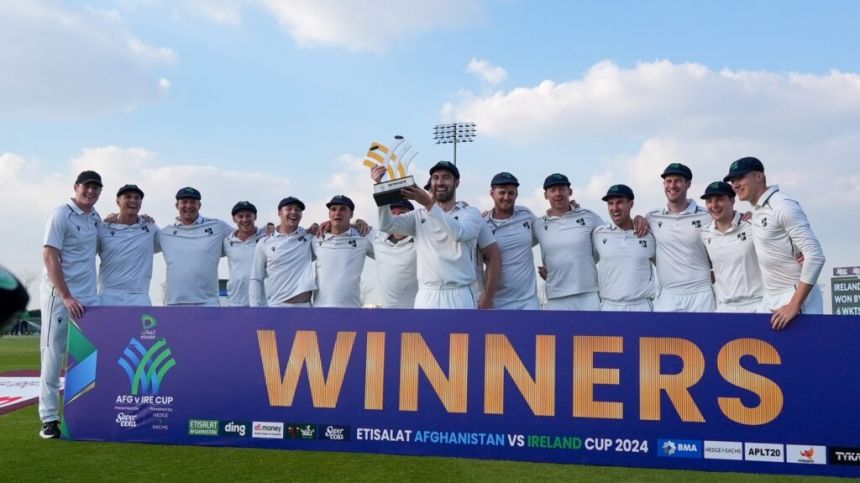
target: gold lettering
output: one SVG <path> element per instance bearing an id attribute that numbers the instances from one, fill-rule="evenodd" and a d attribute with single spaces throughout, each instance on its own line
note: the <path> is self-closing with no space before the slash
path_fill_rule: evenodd
<path id="1" fill-rule="evenodd" d="M 717 360 L 718 369 L 723 378 L 729 383 L 752 392 L 760 398 L 760 405 L 751 408 L 744 405 L 740 398 L 726 397 L 718 397 L 718 404 L 722 412 L 730 419 L 740 424 L 753 425 L 761 425 L 773 421 L 781 412 L 783 405 L 784 397 L 780 387 L 772 380 L 744 369 L 740 363 L 742 357 L 748 355 L 753 357 L 759 364 L 770 364 L 777 365 L 781 364 L 781 359 L 779 354 L 773 346 L 763 340 L 748 338 L 732 340 L 720 350 Z"/>
<path id="2" fill-rule="evenodd" d="M 283 377 L 281 379 L 280 364 L 275 332 L 271 330 L 257 330 L 258 342 L 270 406 L 292 406 L 298 382 L 303 366 L 307 367 L 307 375 L 310 386 L 313 406 L 320 408 L 332 408 L 336 407 L 355 337 L 356 332 L 338 332 L 327 378 L 323 372 L 316 331 L 297 331 Z"/>
<path id="3" fill-rule="evenodd" d="M 612 353 L 623 353 L 623 338 L 615 336 L 574 336 L 574 368 L 573 372 L 574 393 L 573 416 L 589 418 L 623 419 L 623 402 L 594 401 L 594 384 L 616 385 L 620 384 L 620 370 L 616 368 L 594 368 L 594 356 L 595 352 Z"/>
<path id="4" fill-rule="evenodd" d="M 640 419 L 657 421 L 661 420 L 661 406 L 660 401 L 661 391 L 665 391 L 681 419 L 686 422 L 705 422 L 703 416 L 689 392 L 689 388 L 696 384 L 704 374 L 705 362 L 701 350 L 689 340 L 678 338 L 640 338 Z M 682 359 L 682 370 L 677 374 L 661 374 L 660 358 L 664 355 L 673 355 Z"/>
<path id="5" fill-rule="evenodd" d="M 487 334 L 485 341 L 485 385 L 484 412 L 488 414 L 504 414 L 504 393 L 505 371 L 509 373 L 516 386 L 525 399 L 533 413 L 540 416 L 553 416 L 555 407 L 555 337 L 550 335 L 537 335 L 535 343 L 535 378 L 533 379 L 507 337 L 502 334 Z"/>
<path id="6" fill-rule="evenodd" d="M 465 413 L 467 408 L 468 334 L 450 334 L 449 343 L 449 377 L 446 377 L 420 333 L 402 333 L 401 338 L 400 396 L 399 409 L 403 411 L 418 411 L 418 388 L 419 368 L 423 371 L 448 413 Z"/>

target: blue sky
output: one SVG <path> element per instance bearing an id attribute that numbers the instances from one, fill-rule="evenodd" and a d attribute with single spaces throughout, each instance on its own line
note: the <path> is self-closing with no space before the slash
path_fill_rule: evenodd
<path id="1" fill-rule="evenodd" d="M 757 155 L 765 162 L 770 179 L 804 204 L 828 256 L 828 267 L 860 264 L 853 248 L 859 229 L 845 228 L 832 206 L 847 206 L 850 214 L 860 197 L 857 155 L 860 144 L 859 4 L 855 2 L 723 1 L 460 1 L 144 0 L 69 2 L 0 0 L 0 67 L 0 178 L 10 187 L 2 199 L 9 223 L 20 223 L 21 237 L 0 242 L 3 254 L 20 250 L 25 256 L 0 261 L 18 272 L 38 270 L 43 220 L 49 209 L 63 201 L 78 170 L 91 166 L 104 172 L 107 187 L 97 209 L 110 212 L 116 187 L 134 181 L 147 190 L 146 207 L 163 225 L 173 217 L 172 195 L 180 185 L 192 184 L 203 190 L 205 215 L 229 218 L 229 205 L 246 198 L 261 206 L 261 220 L 275 219 L 274 206 L 282 196 L 295 195 L 315 206 L 306 213 L 312 219 L 324 217 L 323 201 L 342 191 L 358 199 L 357 214 L 375 223 L 365 169 L 358 164 L 370 142 L 404 134 L 418 150 L 419 177 L 437 159 L 450 159 L 450 147 L 432 144 L 432 126 L 442 121 L 475 121 L 479 132 L 476 142 L 461 147 L 459 161 L 464 174 L 460 198 L 488 208 L 487 183 L 495 171 L 512 170 L 521 180 L 521 201 L 536 211 L 544 208 L 539 186 L 544 176 L 557 170 L 571 176 L 578 201 L 605 216 L 599 194 L 616 181 L 633 185 L 642 211 L 663 206 L 659 170 L 668 162 L 683 161 L 694 170 L 693 196 L 740 156 Z"/>

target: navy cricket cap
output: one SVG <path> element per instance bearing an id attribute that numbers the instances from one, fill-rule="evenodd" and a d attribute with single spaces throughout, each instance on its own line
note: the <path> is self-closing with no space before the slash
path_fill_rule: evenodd
<path id="1" fill-rule="evenodd" d="M 76 180 L 75 184 L 81 184 L 92 183 L 96 184 L 100 187 L 104 186 L 103 185 L 101 176 L 97 172 L 89 170 L 81 172 L 78 176 Z"/>
<path id="2" fill-rule="evenodd" d="M 714 181 L 708 185 L 705 192 L 701 197 L 701 199 L 707 199 L 714 196 L 721 195 L 725 195 L 731 198 L 735 198 L 735 193 L 733 189 L 727 182 L 719 181 Z"/>
<path id="3" fill-rule="evenodd" d="M 292 196 L 284 198 L 279 202 L 278 206 L 278 210 L 285 206 L 292 204 L 297 205 L 303 212 L 305 209 L 305 204 L 299 199 Z"/>
<path id="4" fill-rule="evenodd" d="M 348 207 L 354 211 L 354 204 L 352 200 L 348 197 L 344 195 L 335 195 L 326 205 L 327 208 L 331 208 L 331 206 L 336 205 L 343 205 Z"/>
<path id="5" fill-rule="evenodd" d="M 515 176 L 508 172 L 500 172 L 493 177 L 491 181 L 491 187 L 499 185 L 513 185 L 517 187 L 519 186 L 519 182 Z"/>
<path id="6" fill-rule="evenodd" d="M 448 161 L 439 161 L 432 167 L 431 167 L 429 172 L 431 176 L 435 171 L 442 170 L 446 170 L 450 172 L 454 175 L 455 179 L 460 179 L 460 173 L 456 165 Z"/>
<path id="7" fill-rule="evenodd" d="M 610 187 L 606 194 L 602 199 L 603 201 L 607 201 L 612 198 L 627 198 L 634 201 L 634 194 L 632 190 L 629 186 L 622 184 L 617 184 Z"/>
<path id="8" fill-rule="evenodd" d="M 201 196 L 200 192 L 196 189 L 192 187 L 183 187 L 177 192 L 175 197 L 177 200 L 182 199 L 189 198 L 194 199 L 201 200 Z"/>
<path id="9" fill-rule="evenodd" d="M 119 188 L 118 192 L 117 192 L 116 196 L 119 197 L 123 194 L 129 192 L 135 192 L 139 194 L 142 200 L 144 197 L 144 193 L 137 185 L 133 184 L 126 184 Z"/>
<path id="10" fill-rule="evenodd" d="M 569 187 L 571 184 L 569 180 L 565 175 L 559 173 L 555 173 L 548 176 L 545 180 L 543 184 L 543 189 L 546 189 L 552 186 L 561 185 L 565 185 Z"/>
<path id="11" fill-rule="evenodd" d="M 685 165 L 680 163 L 670 163 L 664 170 L 660 178 L 665 178 L 670 175 L 678 175 L 683 177 L 691 181 L 693 177 L 691 169 Z"/>
<path id="12" fill-rule="evenodd" d="M 757 171 L 764 172 L 764 167 L 760 160 L 754 157 L 744 157 L 733 162 L 730 166 L 729 173 L 724 178 L 725 183 L 744 175 L 751 171 Z"/>
<path id="13" fill-rule="evenodd" d="M 257 208 L 253 204 L 248 201 L 238 201 L 234 206 L 231 211 L 231 216 L 235 215 L 239 212 L 244 211 L 249 211 L 256 215 L 257 213 Z"/>
<path id="14" fill-rule="evenodd" d="M 405 199 L 401 199 L 389 204 L 389 208 L 403 208 L 409 211 L 414 211 L 414 206 L 409 200 Z"/>

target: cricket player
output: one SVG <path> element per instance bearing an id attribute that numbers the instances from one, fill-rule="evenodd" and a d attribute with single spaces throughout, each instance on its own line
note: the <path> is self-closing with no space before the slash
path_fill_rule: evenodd
<path id="1" fill-rule="evenodd" d="M 542 260 L 547 272 L 546 280 L 547 310 L 572 310 L 599 311 L 598 281 L 595 255 L 592 244 L 592 233 L 595 228 L 604 224 L 603 219 L 591 210 L 571 206 L 571 184 L 567 176 L 555 172 L 546 178 L 543 185 L 545 198 L 550 206 L 545 216 L 540 217 L 533 227 L 533 231 L 540 245 Z"/>
<path id="2" fill-rule="evenodd" d="M 228 305 L 235 307 L 249 307 L 249 280 L 256 251 L 256 247 L 260 240 L 268 235 L 266 228 L 260 228 L 256 227 L 257 209 L 250 201 L 238 201 L 232 209 L 231 214 L 236 227 L 223 241 L 223 251 L 228 260 L 229 274 L 227 285 Z"/>
<path id="3" fill-rule="evenodd" d="M 381 231 L 377 231 L 375 236 L 371 238 L 376 261 L 377 281 L 383 308 L 413 308 L 418 289 L 417 270 L 417 258 L 415 237 L 398 233 L 388 233 Z M 404 199 L 393 203 L 389 205 L 392 215 L 396 216 L 414 211 L 414 205 L 409 201 Z"/>
<path id="4" fill-rule="evenodd" d="M 744 157 L 732 163 L 724 181 L 730 182 L 738 198 L 753 204 L 752 231 L 757 257 L 762 274 L 764 289 L 761 311 L 773 314 L 771 320 L 773 329 L 782 330 L 800 313 L 819 314 L 823 313 L 823 301 L 821 292 L 816 283 L 825 262 L 825 258 L 821 245 L 813 232 L 805 213 L 799 203 L 782 192 L 777 185 L 768 186 L 763 165 L 756 157 Z M 804 263 L 798 264 L 795 257 L 802 253 Z"/>
<path id="5" fill-rule="evenodd" d="M 493 309 L 497 289 L 500 277 L 501 267 L 501 254 L 494 235 L 490 227 L 482 222 L 478 237 L 474 243 L 476 278 L 472 285 L 472 290 L 477 300 L 477 309 Z"/>
<path id="6" fill-rule="evenodd" d="M 151 306 L 149 293 L 156 236 L 159 230 L 155 224 L 147 222 L 140 214 L 144 192 L 135 184 L 126 184 L 117 190 L 116 201 L 119 211 L 115 221 L 100 223 L 98 233 L 98 251 L 100 262 L 98 277 L 99 304 L 103 306 Z"/>
<path id="7" fill-rule="evenodd" d="M 667 166 L 662 174 L 664 192 L 668 202 L 665 208 L 651 211 L 646 216 L 650 229 L 656 240 L 656 267 L 658 282 L 658 293 L 654 303 L 654 312 L 712 312 L 716 309 L 711 280 L 711 269 L 706 251 L 701 239 L 702 228 L 710 222 L 711 216 L 693 200 L 686 198 L 693 175 L 689 167 L 679 163 L 672 163 Z"/>
<path id="8" fill-rule="evenodd" d="M 218 265 L 223 252 L 223 240 L 233 229 L 222 220 L 203 217 L 200 213 L 201 203 L 201 193 L 193 187 L 184 187 L 177 192 L 175 205 L 179 214 L 174 224 L 167 225 L 158 232 L 156 249 L 162 252 L 166 265 L 166 277 L 165 306 L 219 306 Z"/>
<path id="9" fill-rule="evenodd" d="M 723 181 L 715 181 L 708 185 L 702 197 L 713 220 L 702 229 L 701 236 L 713 269 L 716 312 L 739 312 L 754 313 L 760 310 L 763 292 L 762 276 L 759 265 L 754 244 L 751 223 L 742 220 L 742 215 L 734 210 L 735 194 L 731 186 Z"/>
<path id="10" fill-rule="evenodd" d="M 317 288 L 312 260 L 312 243 L 315 236 L 300 226 L 306 204 L 291 195 L 281 200 L 278 205 L 278 214 L 280 222 L 275 232 L 270 236 L 262 238 L 256 245 L 254 260 L 249 280 L 249 302 L 251 307 L 264 307 L 307 308 L 311 307 L 312 292 Z"/>
<path id="11" fill-rule="evenodd" d="M 436 308 L 471 309 L 477 307 L 471 284 L 476 280 L 475 259 L 476 241 L 483 222 L 479 210 L 456 201 L 456 190 L 460 183 L 460 173 L 455 164 L 441 160 L 430 169 L 431 182 L 430 193 L 414 185 L 400 190 L 404 197 L 416 202 L 420 207 L 414 211 L 394 216 L 388 206 L 380 207 L 379 211 L 381 231 L 399 233 L 415 236 L 417 257 L 417 274 L 419 286 L 414 308 Z M 371 171 L 371 178 L 376 182 L 380 181 L 386 170 L 379 165 Z"/>
<path id="12" fill-rule="evenodd" d="M 500 276 L 494 299 L 494 308 L 500 309 L 516 310 L 520 309 L 537 310 L 541 308 L 537 294 L 536 273 L 532 248 L 538 243 L 532 229 L 537 218 L 528 208 L 516 205 L 519 182 L 515 176 L 507 172 L 501 172 L 492 177 L 490 195 L 495 206 L 482 217 L 494 236 L 500 252 Z"/>
<path id="13" fill-rule="evenodd" d="M 360 283 L 366 257 L 374 257 L 372 238 L 376 236 L 373 232 L 367 237 L 360 235 L 357 229 L 350 226 L 355 207 L 353 202 L 348 196 L 336 195 L 326 205 L 329 211 L 330 230 L 314 241 L 312 248 L 316 261 L 317 289 L 313 303 L 315 307 L 330 307 L 353 308 L 361 307 L 361 294 Z"/>
<path id="14" fill-rule="evenodd" d="M 627 311 L 648 312 L 652 311 L 652 303 L 655 293 L 653 270 L 656 253 L 656 241 L 651 233 L 637 238 L 631 216 L 635 195 L 628 185 L 618 184 L 610 187 L 602 200 L 606 202 L 611 222 L 596 228 L 592 234 L 592 241 L 598 260 L 598 280 L 602 311 Z"/>
<path id="15" fill-rule="evenodd" d="M 98 229 L 101 219 L 95 208 L 103 187 L 101 177 L 97 172 L 87 170 L 80 173 L 74 184 L 74 197 L 52 211 L 47 221 L 43 246 L 44 269 L 40 288 L 42 325 L 40 343 L 41 366 L 40 381 L 39 416 L 42 423 L 40 436 L 45 439 L 59 438 L 61 434 L 59 423 L 59 395 L 60 373 L 65 356 L 69 321 L 83 316 L 87 306 L 98 305 L 96 272 L 95 265 Z"/>

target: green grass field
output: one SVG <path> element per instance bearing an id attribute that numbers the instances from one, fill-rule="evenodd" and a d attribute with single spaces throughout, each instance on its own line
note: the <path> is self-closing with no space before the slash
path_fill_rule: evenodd
<path id="1" fill-rule="evenodd" d="M 511 481 L 560 480 L 647 482 L 720 482 L 849 481 L 842 479 L 638 469 L 612 467 L 527 463 L 430 457 L 410 457 L 347 453 L 192 447 L 181 446 L 72 442 L 60 440 L 42 440 L 38 437 L 39 423 L 35 406 L 0 416 L 0 482 L 25 481 L 140 481 L 144 480 L 205 481 L 229 481 L 339 480 L 362 481 L 431 480 L 480 481 L 496 480 Z M 0 339 L 0 372 L 19 369 L 39 369 L 38 337 L 9 337 Z"/>

